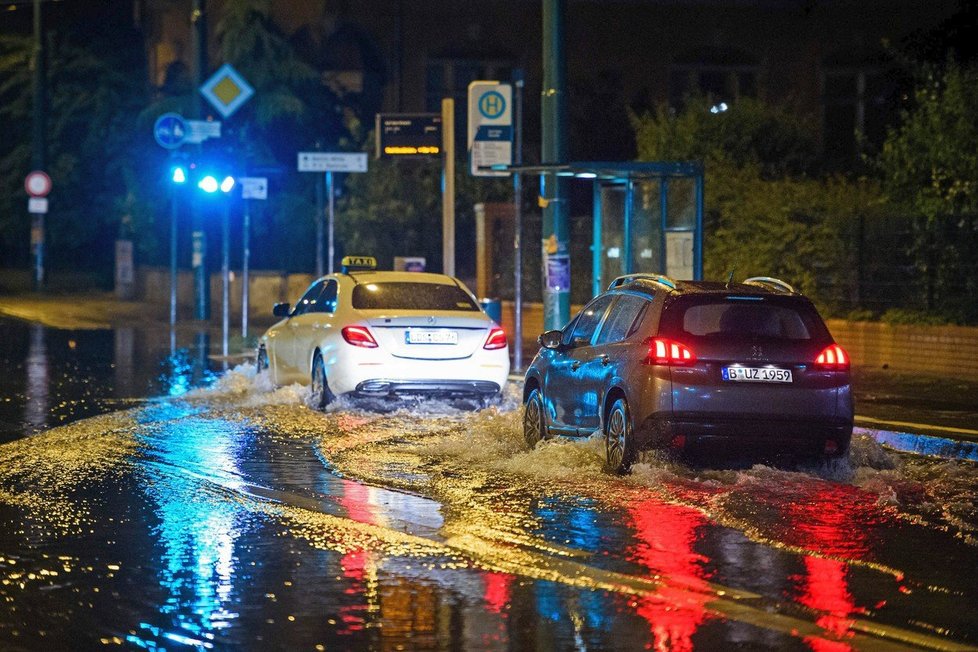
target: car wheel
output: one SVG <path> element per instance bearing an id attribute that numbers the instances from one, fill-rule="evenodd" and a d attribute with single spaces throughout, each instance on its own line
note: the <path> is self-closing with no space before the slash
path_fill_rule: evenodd
<path id="1" fill-rule="evenodd" d="M 604 426 L 606 449 L 606 460 L 607 468 L 611 473 L 624 474 L 628 472 L 635 458 L 634 439 L 628 408 L 625 399 L 619 398 L 614 403 L 609 413 Z"/>
<path id="2" fill-rule="evenodd" d="M 335 397 L 329 389 L 326 377 L 325 368 L 321 355 L 317 353 L 314 358 L 312 369 L 311 384 L 313 403 L 317 409 L 324 409 L 327 405 L 333 401 Z"/>
<path id="3" fill-rule="evenodd" d="M 523 432 L 525 440 L 530 449 L 533 449 L 539 441 L 548 438 L 542 393 L 538 388 L 531 391 L 526 403 L 523 418 Z"/>
<path id="4" fill-rule="evenodd" d="M 259 374 L 265 371 L 269 368 L 269 363 L 266 349 L 264 345 L 260 345 L 256 355 L 256 367 Z"/>

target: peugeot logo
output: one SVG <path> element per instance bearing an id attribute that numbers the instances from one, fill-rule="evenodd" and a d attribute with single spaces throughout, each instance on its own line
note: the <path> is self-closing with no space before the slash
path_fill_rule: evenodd
<path id="1" fill-rule="evenodd" d="M 751 359 L 758 359 L 763 358 L 763 351 L 761 347 L 757 345 L 753 345 L 751 348 Z"/>

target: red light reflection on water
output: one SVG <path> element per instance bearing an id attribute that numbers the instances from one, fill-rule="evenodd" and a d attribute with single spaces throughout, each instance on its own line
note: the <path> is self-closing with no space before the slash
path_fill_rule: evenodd
<path id="1" fill-rule="evenodd" d="M 839 638 L 852 637 L 853 620 L 849 615 L 858 611 L 848 590 L 846 578 L 846 565 L 836 560 L 814 557 L 805 557 L 805 576 L 796 579 L 800 580 L 800 595 L 798 599 L 801 604 L 824 613 L 815 620 L 818 625 Z M 805 642 L 817 652 L 835 652 L 850 649 L 849 645 L 841 641 L 833 641 L 815 637 L 806 637 Z"/>
<path id="2" fill-rule="evenodd" d="M 338 634 L 352 634 L 363 631 L 366 626 L 366 616 L 370 610 L 366 581 L 375 563 L 372 552 L 361 549 L 346 553 L 340 560 L 343 576 L 349 580 L 349 584 L 344 590 L 345 594 L 351 596 L 361 596 L 363 601 L 353 604 L 347 604 L 340 607 L 339 611 L 342 627 L 338 630 Z M 346 511 L 349 518 L 362 523 L 375 524 L 379 520 L 377 508 L 370 501 L 370 488 L 354 482 L 344 482 L 342 495 L 336 500 Z"/>
<path id="3" fill-rule="evenodd" d="M 820 613 L 815 622 L 832 636 L 842 639 L 853 637 L 853 614 L 865 613 L 865 609 L 857 606 L 848 586 L 848 566 L 846 562 L 820 555 L 859 559 L 869 559 L 871 538 L 866 534 L 866 524 L 878 521 L 879 509 L 866 494 L 853 487 L 828 483 L 819 483 L 813 486 L 800 484 L 792 488 L 792 495 L 783 497 L 785 528 L 783 539 L 786 543 L 812 551 L 818 554 L 804 557 L 804 573 L 793 578 L 797 582 L 798 602 Z M 844 641 L 810 636 L 803 639 L 816 652 L 841 652 L 852 648 Z"/>
<path id="4" fill-rule="evenodd" d="M 654 595 L 638 598 L 636 612 L 648 621 L 654 638 L 654 649 L 675 652 L 694 650 L 692 636 L 708 617 L 706 604 L 713 598 L 703 565 L 708 559 L 694 550 L 698 528 L 705 524 L 705 517 L 696 509 L 664 503 L 657 500 L 647 500 L 634 504 L 628 509 L 637 542 L 629 551 L 629 558 L 648 568 L 652 573 L 662 575 L 663 583 Z"/>
<path id="5" fill-rule="evenodd" d="M 511 592 L 510 587 L 514 580 L 514 576 L 507 574 L 492 572 L 483 572 L 482 574 L 485 585 L 484 596 L 485 603 L 488 610 L 495 613 L 501 613 L 510 602 L 511 598 Z"/>

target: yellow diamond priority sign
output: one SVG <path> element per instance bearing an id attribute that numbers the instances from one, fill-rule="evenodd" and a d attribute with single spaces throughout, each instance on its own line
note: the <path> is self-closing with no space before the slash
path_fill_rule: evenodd
<path id="1" fill-rule="evenodd" d="M 230 64 L 224 64 L 199 88 L 200 92 L 223 117 L 227 118 L 231 115 L 254 94 L 254 90 Z"/>

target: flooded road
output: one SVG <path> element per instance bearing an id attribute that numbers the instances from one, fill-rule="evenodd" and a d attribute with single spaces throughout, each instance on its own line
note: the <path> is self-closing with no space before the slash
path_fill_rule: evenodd
<path id="1" fill-rule="evenodd" d="M 0 624 L 0 648 L 7 649 L 347 649 L 796 649 L 800 650 L 977 649 L 978 621 L 972 607 L 978 598 L 978 475 L 973 461 L 893 452 L 860 430 L 849 463 L 810 468 L 755 465 L 738 470 L 685 465 L 647 455 L 627 478 L 601 472 L 602 444 L 597 440 L 545 442 L 532 451 L 524 450 L 516 386 L 498 408 L 477 411 L 440 403 L 365 406 L 340 402 L 324 414 L 308 409 L 304 387 L 273 388 L 247 364 L 216 377 L 204 367 L 134 363 L 130 380 L 117 386 L 103 369 L 82 414 L 70 411 L 67 424 L 51 428 L 61 399 L 52 391 L 41 432 L 0 446 Z M 27 400 L 21 417 L 4 412 L 3 420 L 29 424 Z M 176 369 L 183 380 L 160 380 Z"/>

